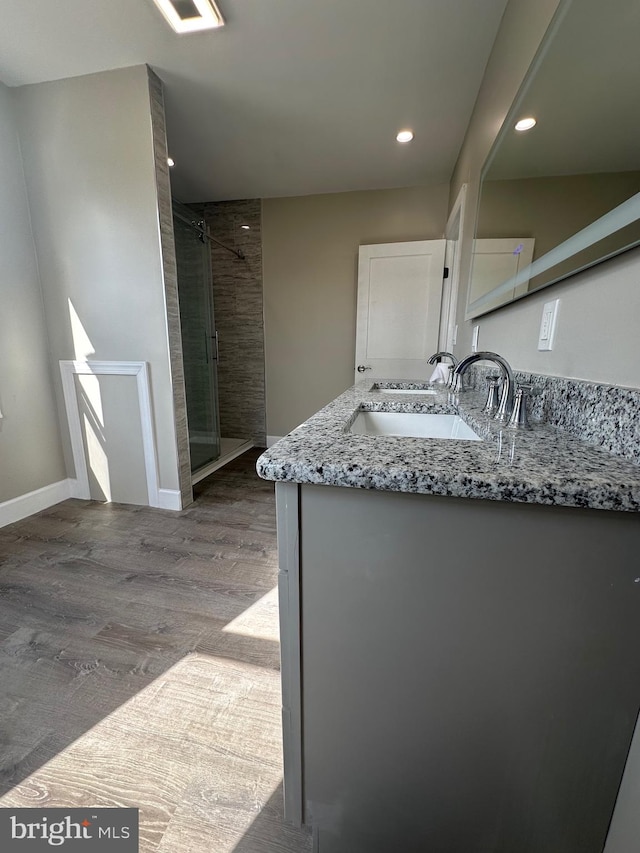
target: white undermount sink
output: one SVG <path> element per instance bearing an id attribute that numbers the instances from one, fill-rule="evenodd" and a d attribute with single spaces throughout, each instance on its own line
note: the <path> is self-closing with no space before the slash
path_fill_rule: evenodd
<path id="1" fill-rule="evenodd" d="M 412 387 L 398 387 L 398 383 L 386 382 L 377 382 L 372 386 L 372 390 L 378 392 L 386 394 L 393 394 L 426 395 L 434 395 L 438 392 L 432 388 L 430 388 L 423 384 L 411 383 Z"/>
<path id="2" fill-rule="evenodd" d="M 411 437 L 478 441 L 482 440 L 458 415 L 446 414 L 378 412 L 359 411 L 350 429 L 351 433 L 360 435 L 383 436 L 400 436 Z"/>
<path id="3" fill-rule="evenodd" d="M 438 392 L 432 389 L 411 389 L 389 388 L 378 388 L 377 390 L 382 393 L 389 394 L 398 394 L 423 395 L 434 395 Z"/>

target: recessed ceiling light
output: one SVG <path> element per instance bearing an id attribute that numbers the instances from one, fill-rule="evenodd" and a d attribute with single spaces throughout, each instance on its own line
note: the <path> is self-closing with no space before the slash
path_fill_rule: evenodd
<path id="1" fill-rule="evenodd" d="M 396 137 L 397 141 L 402 143 L 406 143 L 412 141 L 414 137 L 413 131 L 406 129 L 408 130 L 403 130 L 398 133 Z"/>
<path id="2" fill-rule="evenodd" d="M 175 166 L 175 161 L 170 157 L 167 158 L 167 163 L 169 167 L 171 167 Z"/>
<path id="3" fill-rule="evenodd" d="M 520 132 L 528 130 L 534 127 L 537 123 L 536 119 L 532 117 L 527 117 L 518 121 L 515 125 L 515 130 Z"/>
<path id="4" fill-rule="evenodd" d="M 154 0 L 156 5 L 175 32 L 180 33 L 192 32 L 221 27 L 225 24 L 222 16 L 213 0 Z"/>
<path id="5" fill-rule="evenodd" d="M 239 227 L 244 230 L 250 230 L 250 226 L 245 224 L 244 224 Z"/>

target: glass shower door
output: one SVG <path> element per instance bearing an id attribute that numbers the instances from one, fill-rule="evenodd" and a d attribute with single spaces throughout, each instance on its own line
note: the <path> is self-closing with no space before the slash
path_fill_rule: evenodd
<path id="1" fill-rule="evenodd" d="M 192 472 L 202 469 L 220 456 L 220 433 L 217 386 L 217 338 L 215 334 L 209 238 L 192 211 L 173 201 L 173 217 L 185 381 L 187 412 Z"/>

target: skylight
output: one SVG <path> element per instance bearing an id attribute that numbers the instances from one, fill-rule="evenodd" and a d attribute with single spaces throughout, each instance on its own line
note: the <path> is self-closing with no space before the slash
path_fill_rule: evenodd
<path id="1" fill-rule="evenodd" d="M 195 32 L 224 26 L 224 21 L 220 12 L 213 0 L 153 0 L 171 27 L 178 33 Z"/>

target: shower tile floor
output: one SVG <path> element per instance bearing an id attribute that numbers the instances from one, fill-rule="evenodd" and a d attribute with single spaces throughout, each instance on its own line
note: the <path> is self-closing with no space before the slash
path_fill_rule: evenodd
<path id="1" fill-rule="evenodd" d="M 211 460 L 211 452 L 208 444 L 197 441 L 190 441 L 190 448 L 193 475 L 192 482 L 196 483 L 223 466 L 253 446 L 251 441 L 246 439 L 230 438 L 221 438 L 220 456 L 216 460 Z"/>

